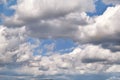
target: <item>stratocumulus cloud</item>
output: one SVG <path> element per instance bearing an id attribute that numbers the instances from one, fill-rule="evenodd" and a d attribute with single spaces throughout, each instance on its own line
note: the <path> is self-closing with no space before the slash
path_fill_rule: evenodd
<path id="1" fill-rule="evenodd" d="M 17 3 L 15 5 L 7 6 L 8 9 L 12 9 L 16 12 L 11 16 L 7 16 L 3 14 L 1 15 L 3 21 L 1 26 L 0 24 L 0 79 L 7 80 L 8 77 L 11 77 L 12 80 L 24 80 L 28 79 L 33 80 L 37 80 L 40 78 L 46 78 L 44 77 L 53 78 L 59 80 L 79 80 L 80 78 L 83 80 L 82 76 L 86 77 L 86 80 L 93 80 L 97 77 L 103 76 L 104 77 L 99 79 L 104 80 L 110 80 L 119 79 L 120 76 L 112 76 L 119 74 L 120 70 L 120 28 L 119 30 L 120 24 L 119 22 L 120 18 L 120 4 L 119 6 L 120 1 L 116 0 L 103 0 L 104 4 L 111 4 L 114 6 L 109 7 L 105 10 L 103 14 L 99 15 L 89 16 L 88 12 L 93 13 L 95 12 L 95 0 L 64 0 L 59 1 L 53 0 L 41 0 L 37 1 L 33 0 L 17 0 Z M 61 53 L 53 50 L 56 49 L 56 44 L 57 43 L 53 42 L 49 44 L 42 45 L 42 39 L 51 39 L 55 40 L 60 39 L 72 39 L 77 46 L 72 47 L 70 50 L 72 50 L 71 52 Z M 6 0 L 1 0 L 0 4 L 8 5 Z M 45 49 L 47 54 L 46 56 L 41 54 L 43 48 Z M 29 41 L 30 38 L 34 39 L 36 41 Z M 93 78 L 89 78 L 89 76 L 93 76 Z M 43 47 L 40 49 L 40 45 Z M 111 74 L 105 74 L 109 72 Z"/>

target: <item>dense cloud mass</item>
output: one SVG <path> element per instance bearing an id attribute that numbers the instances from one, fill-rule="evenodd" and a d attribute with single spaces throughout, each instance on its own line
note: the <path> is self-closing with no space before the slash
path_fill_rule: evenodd
<path id="1" fill-rule="evenodd" d="M 25 42 L 26 36 L 27 38 L 25 31 L 25 27 L 13 29 L 9 29 L 3 26 L 0 26 L 0 45 L 1 43 L 0 48 L 0 53 L 1 51 L 0 56 L 0 66 L 3 67 L 7 65 L 8 65 L 9 68 L 9 65 L 14 66 L 14 64 L 17 64 L 17 62 L 23 62 L 29 59 L 32 54 L 30 50 L 30 46 L 26 43 Z"/>
<path id="2" fill-rule="evenodd" d="M 114 51 L 116 50 L 120 50 L 119 44 L 120 42 L 120 32 L 119 28 L 120 22 L 119 24 L 120 16 L 119 18 L 120 14 L 120 6 L 115 6 L 117 7 L 109 7 L 103 14 L 103 15 L 96 17 L 94 21 L 95 21 L 95 23 L 83 26 L 79 26 L 79 30 L 78 32 L 79 36 L 76 38 L 80 38 L 78 39 L 82 42 L 88 42 L 88 43 L 90 42 L 96 44 L 101 44 L 107 48 L 107 47 Z M 112 48 L 113 46 L 113 50 Z"/>
<path id="3" fill-rule="evenodd" d="M 32 73 L 37 75 L 39 74 L 43 75 L 44 73 L 44 75 L 49 74 L 53 75 L 58 74 L 65 74 L 82 73 L 80 74 L 86 73 L 103 72 L 119 72 L 120 68 L 118 67 L 120 67 L 119 63 L 120 59 L 120 52 L 118 52 L 114 53 L 107 49 L 104 49 L 99 46 L 87 45 L 88 46 L 83 49 L 77 48 L 68 54 L 62 54 L 64 55 L 59 54 L 55 54 L 47 57 L 48 56 L 41 57 L 43 56 L 40 56 L 34 57 L 34 59 L 30 61 L 28 65 L 21 67 L 20 71 L 18 72 L 22 72 L 26 71 L 27 73 L 31 73 L 32 71 Z M 30 68 L 31 70 L 28 69 Z M 76 62 L 78 63 L 75 63 Z"/>
<path id="4" fill-rule="evenodd" d="M 27 0 L 18 0 L 18 4 L 14 6 L 11 6 L 11 8 L 15 8 L 16 11 L 14 16 L 9 17 L 5 18 L 5 25 L 14 27 L 18 27 L 24 25 L 28 27 L 26 27 L 30 33 L 33 37 L 45 38 L 49 38 L 54 37 L 52 38 L 64 37 L 71 38 L 75 37 L 74 34 L 76 34 L 76 30 L 78 29 L 77 25 L 84 25 L 92 22 L 92 20 L 88 17 L 84 11 L 88 12 L 89 11 L 94 11 L 94 1 L 92 0 L 89 1 L 89 4 L 87 1 L 89 0 L 75 0 L 77 1 L 72 0 L 71 3 L 69 0 L 63 1 L 57 1 L 53 0 L 49 1 L 45 0 L 36 1 L 32 0 L 28 2 Z M 31 11 L 32 9 L 32 13 Z M 33 34 L 34 33 L 36 34 Z"/>
<path id="5" fill-rule="evenodd" d="M 119 40 L 119 36 L 120 32 L 118 28 L 120 24 L 119 23 L 120 15 L 119 15 L 120 13 L 119 8 L 120 10 L 120 6 L 111 7 L 106 10 L 103 15 L 92 18 L 90 17 L 85 13 L 84 12 L 80 13 L 79 10 L 71 12 L 66 13 L 63 17 L 63 15 L 58 16 L 60 17 L 56 17 L 55 18 L 55 14 L 57 15 L 59 13 L 60 14 L 61 10 L 57 10 L 60 11 L 58 13 L 52 13 L 54 16 L 53 18 L 50 18 L 46 16 L 44 16 L 48 18 L 44 19 L 38 17 L 46 14 L 39 13 L 37 12 L 36 15 L 40 15 L 39 16 L 35 17 L 36 16 L 32 15 L 36 13 L 33 10 L 33 14 L 30 12 L 29 11 L 31 11 L 31 9 L 36 10 L 36 6 L 38 6 L 33 4 L 33 7 L 27 8 L 28 6 L 26 7 L 25 4 L 25 0 L 24 0 L 20 2 L 19 2 L 16 8 L 17 11 L 16 12 L 14 16 L 5 18 L 5 23 L 9 28 L 10 24 L 12 26 L 18 27 L 14 25 L 26 25 L 26 27 L 30 33 L 33 37 L 46 38 L 52 38 L 63 37 L 72 38 L 73 40 L 77 40 L 83 42 L 91 42 L 93 41 L 100 42 L 104 40 L 110 42 L 108 41 L 113 41 L 117 40 L 117 41 Z M 55 9 L 48 7 L 50 6 L 45 6 L 45 11 L 48 11 L 49 8 L 54 10 Z M 26 9 L 25 11 L 23 10 L 20 5 L 24 5 L 22 7 L 25 7 L 29 10 L 27 11 Z M 65 12 L 67 10 L 63 10 L 61 11 Z M 42 5 L 37 3 L 39 2 L 35 2 L 39 5 Z M 37 11 L 41 11 L 41 10 L 38 9 Z M 55 11 L 51 11 L 50 9 L 50 12 L 54 12 Z M 31 0 L 31 4 L 32 4 L 32 0 Z M 58 7 L 62 8 L 58 5 Z M 51 16 L 49 12 L 49 16 Z M 46 1 L 45 3 L 47 3 Z M 66 6 L 65 8 L 67 8 Z M 34 7 L 35 9 L 33 9 Z M 44 9 L 43 11 L 44 13 Z M 53 1 L 54 3 L 54 0 Z M 71 11 L 71 8 L 70 9 Z M 45 12 L 46 13 L 48 12 Z M 31 18 L 32 17 L 34 18 Z M 26 19 L 23 19 L 24 18 Z"/>
<path id="6" fill-rule="evenodd" d="M 111 48 L 112 51 L 120 50 L 119 45 L 115 45 L 118 44 L 119 44 L 120 38 L 120 30 L 118 29 L 120 24 L 119 21 L 120 17 L 120 6 L 118 5 L 114 7 L 108 7 L 108 9 L 102 14 L 104 15 L 93 17 L 95 18 L 90 17 L 84 12 L 78 10 L 76 11 L 72 11 L 65 14 L 64 15 L 56 16 L 55 15 L 55 14 L 57 15 L 58 13 L 54 13 L 49 14 L 49 16 L 52 14 L 54 15 L 53 17 L 54 18 L 47 17 L 47 15 L 41 13 L 35 13 L 40 16 L 36 17 L 32 13 L 29 12 L 32 9 L 35 8 L 33 4 L 33 8 L 30 7 L 30 9 L 30 10 L 29 10 L 22 11 L 20 4 L 21 5 L 25 6 L 25 4 L 24 0 L 20 2 L 19 2 L 16 8 L 16 12 L 14 16 L 5 18 L 5 25 L 9 26 L 18 27 L 21 25 L 25 25 L 28 32 L 30 36 L 42 39 L 43 38 L 70 38 L 81 43 L 88 43 L 90 42 L 96 44 L 101 44 L 102 42 L 103 47 L 106 46 L 106 48 Z M 48 8 L 50 7 L 46 6 L 47 12 L 48 10 L 49 9 L 53 9 L 54 7 L 52 8 Z M 43 15 L 45 15 L 46 19 L 44 19 L 40 17 L 41 15 L 43 18 Z M 111 45 L 116 46 L 112 49 Z M 58 10 L 59 12 L 60 13 L 61 11 L 62 10 Z M 19 16 L 24 16 L 26 17 L 21 17 Z M 67 4 L 66 7 L 64 8 L 67 8 Z M 56 4 L 58 3 L 53 3 Z M 42 4 L 37 4 L 40 5 Z M 29 9 L 29 8 L 25 8 L 28 9 Z M 21 9 L 20 11 L 18 10 Z M 37 10 L 40 11 L 42 10 Z M 64 12 L 67 10 L 63 11 Z M 117 48 L 115 47 L 118 46 Z M 54 12 L 53 10 L 52 12 Z M 46 11 L 45 13 L 47 13 Z M 43 11 L 44 13 L 44 10 Z M 26 19 L 23 19 L 24 18 Z M 12 19 L 14 20 L 11 20 Z"/>
<path id="7" fill-rule="evenodd" d="M 12 78 L 15 80 L 27 80 L 23 77 L 29 77 L 26 79 L 34 80 L 38 79 L 31 79 L 35 77 L 48 76 L 54 76 L 65 75 L 56 80 L 79 80 L 78 76 L 83 74 L 108 73 L 113 73 L 120 72 L 120 28 L 119 30 L 120 24 L 120 9 L 119 0 L 102 0 L 106 4 L 112 4 L 116 6 L 108 7 L 102 15 L 89 16 L 86 12 L 95 12 L 95 0 L 62 0 L 58 1 L 54 0 L 17 0 L 17 4 L 10 6 L 9 5 L 9 9 L 14 9 L 15 13 L 11 16 L 6 16 L 2 14 L 3 22 L 1 26 L 0 24 L 0 78 L 4 78 L 1 75 L 14 75 Z M 71 52 L 61 53 L 58 51 L 52 52 L 54 49 L 56 44 L 54 42 L 50 45 L 46 44 L 41 47 L 45 48 L 49 55 L 45 56 L 41 55 L 40 50 L 36 56 L 34 51 L 40 46 L 41 40 L 47 38 L 53 39 L 62 38 L 68 38 L 74 41 L 76 45 Z M 104 79 L 111 80 L 117 79 L 116 77 L 103 77 Z M 29 41 L 29 38 L 34 38 L 36 43 Z M 8 2 L 5 0 L 1 0 L 0 4 Z M 72 75 L 73 78 L 68 78 Z M 17 78 L 14 76 L 19 76 Z M 118 78 L 119 79 L 119 75 Z"/>
<path id="8" fill-rule="evenodd" d="M 22 28 L 10 29 L 1 26 L 1 32 L 0 30 L 1 39 L 0 43 L 2 44 L 0 48 L 1 52 L 0 63 L 2 73 L 3 72 L 9 69 L 13 70 L 14 72 L 32 75 L 46 75 L 65 74 L 72 74 L 79 73 L 77 74 L 100 72 L 119 72 L 120 68 L 120 52 L 112 52 L 108 49 L 105 49 L 100 46 L 102 45 L 96 45 L 98 46 L 87 44 L 89 45 L 85 45 L 81 46 L 75 48 L 72 52 L 64 54 L 54 53 L 53 55 L 47 56 L 43 56 L 39 55 L 37 56 L 33 56 L 32 52 L 32 48 L 36 46 L 31 44 L 31 45 L 26 42 L 25 41 L 25 29 L 23 26 Z M 78 63 L 75 63 L 76 62 Z"/>
<path id="9" fill-rule="evenodd" d="M 70 0 L 72 1 L 66 0 L 67 1 L 61 0 L 62 1 L 51 0 L 47 1 L 49 0 L 41 0 L 37 1 L 31 0 L 29 2 L 26 0 L 18 0 L 17 3 L 17 5 L 13 6 L 10 7 L 14 9 L 15 9 L 15 15 L 12 17 L 5 20 L 7 20 L 7 24 L 9 24 L 9 26 L 11 22 L 11 25 L 16 24 L 17 25 L 28 24 L 32 22 L 32 23 L 36 22 L 40 22 L 39 23 L 43 20 L 43 21 L 47 19 L 47 20 L 56 19 L 60 17 L 63 17 L 68 14 L 71 13 L 75 12 L 94 11 L 95 7 L 94 9 L 94 2 L 93 0 L 89 0 L 89 2 L 88 4 L 88 0 Z M 11 20 L 12 18 L 12 22 Z"/>

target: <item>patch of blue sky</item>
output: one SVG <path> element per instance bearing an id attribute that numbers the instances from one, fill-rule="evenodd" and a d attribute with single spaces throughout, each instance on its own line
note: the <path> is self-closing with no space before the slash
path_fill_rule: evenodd
<path id="1" fill-rule="evenodd" d="M 43 39 L 45 40 L 41 40 L 41 44 L 39 48 L 40 49 L 42 50 L 42 55 L 48 54 L 47 53 L 47 51 L 45 47 L 42 47 L 46 45 L 51 45 L 52 43 L 55 44 L 54 48 L 52 52 L 58 52 L 59 53 L 60 52 L 62 54 L 67 53 L 72 51 L 72 48 L 76 46 L 74 42 L 70 39 L 52 39 L 54 40 L 50 39 Z"/>
<path id="2" fill-rule="evenodd" d="M 0 13 L 5 15 L 6 16 L 12 16 L 14 14 L 15 10 L 11 9 L 10 6 L 14 5 L 18 2 L 15 0 L 9 0 L 5 3 L 0 4 Z"/>
<path id="3" fill-rule="evenodd" d="M 5 10 L 4 8 L 3 14 L 6 16 L 12 16 L 13 15 L 15 11 L 12 9 L 10 9 L 6 8 Z"/>
<path id="4" fill-rule="evenodd" d="M 55 42 L 56 46 L 55 51 L 60 51 L 62 53 L 68 53 L 72 51 L 74 47 L 78 46 L 77 45 L 73 40 L 69 39 L 57 39 Z"/>
<path id="5" fill-rule="evenodd" d="M 40 43 L 38 44 L 36 39 L 34 38 L 29 37 L 26 42 L 27 42 L 32 45 L 36 45 L 37 44 L 39 46 L 34 47 L 33 52 L 34 57 L 35 55 L 39 55 L 38 51 L 40 48 Z"/>
<path id="6" fill-rule="evenodd" d="M 62 54 L 71 52 L 74 48 L 76 46 L 77 46 L 75 42 L 73 40 L 69 39 L 42 39 L 41 41 L 40 39 L 40 43 L 39 46 L 35 47 L 34 49 L 34 53 L 32 54 L 37 55 L 41 55 L 39 54 L 44 55 L 46 55 L 48 51 L 47 50 L 44 46 L 47 45 L 55 44 L 54 48 L 52 52 L 57 52 Z M 29 42 L 29 43 L 34 45 L 35 43 L 36 45 L 36 40 L 33 38 L 29 38 L 27 42 Z M 41 52 L 41 53 L 40 54 L 40 52 Z"/>
<path id="7" fill-rule="evenodd" d="M 114 6 L 111 4 L 106 5 L 106 4 L 101 1 L 103 0 L 96 0 L 95 3 L 95 9 L 97 9 L 93 12 L 88 12 L 86 13 L 90 16 L 102 15 L 108 7 Z"/>
<path id="8" fill-rule="evenodd" d="M 4 4 L 0 4 L 0 13 L 4 12 L 3 11 Z"/>
<path id="9" fill-rule="evenodd" d="M 17 0 L 9 0 L 5 3 L 1 3 L 0 5 L 0 25 L 2 25 L 3 21 L 3 19 L 1 17 L 3 15 L 8 16 L 12 16 L 14 14 L 15 10 L 11 9 L 10 10 L 10 6 L 12 6 L 16 4 L 17 4 Z"/>
<path id="10" fill-rule="evenodd" d="M 33 55 L 35 56 L 38 55 L 46 55 L 47 51 L 44 47 L 46 44 L 48 45 L 53 43 L 54 41 L 55 40 L 47 39 L 41 39 L 39 44 L 37 44 L 39 45 L 35 47 L 33 51 Z M 32 45 L 36 45 L 36 41 L 37 42 L 35 38 L 28 38 L 27 42 L 28 42 Z"/>
<path id="11" fill-rule="evenodd" d="M 13 5 L 17 4 L 17 0 L 8 0 L 7 5 L 9 7 Z"/>

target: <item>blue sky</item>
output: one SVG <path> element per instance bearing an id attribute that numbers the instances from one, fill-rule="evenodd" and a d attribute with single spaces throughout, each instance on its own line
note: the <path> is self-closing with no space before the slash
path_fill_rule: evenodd
<path id="1" fill-rule="evenodd" d="M 100 79 L 102 76 L 103 80 L 119 80 L 120 78 L 119 74 L 120 70 L 120 66 L 119 62 L 120 56 L 120 34 L 119 25 L 120 1 L 116 0 L 110 0 L 112 1 L 104 0 L 71 0 L 71 2 L 68 0 L 64 1 L 64 0 L 59 1 L 51 0 L 42 0 L 38 1 L 30 0 L 29 2 L 26 0 L 1 0 L 0 3 L 0 45 L 1 43 L 0 50 L 0 79 L 7 80 L 9 76 L 16 80 L 20 78 L 24 80 L 35 77 L 38 78 L 42 78 L 42 76 L 48 77 L 57 77 L 57 79 L 70 79 L 67 77 L 73 76 L 70 80 L 96 80 L 96 78 Z M 103 72 L 106 75 L 102 75 Z"/>

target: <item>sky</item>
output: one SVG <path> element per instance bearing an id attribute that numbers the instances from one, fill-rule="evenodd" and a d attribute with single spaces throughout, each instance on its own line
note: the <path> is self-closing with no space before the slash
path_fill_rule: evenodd
<path id="1" fill-rule="evenodd" d="M 40 80 L 52 79 L 53 80 L 120 80 L 120 31 L 119 27 L 120 23 L 120 0 L 0 0 L 0 80 Z"/>

